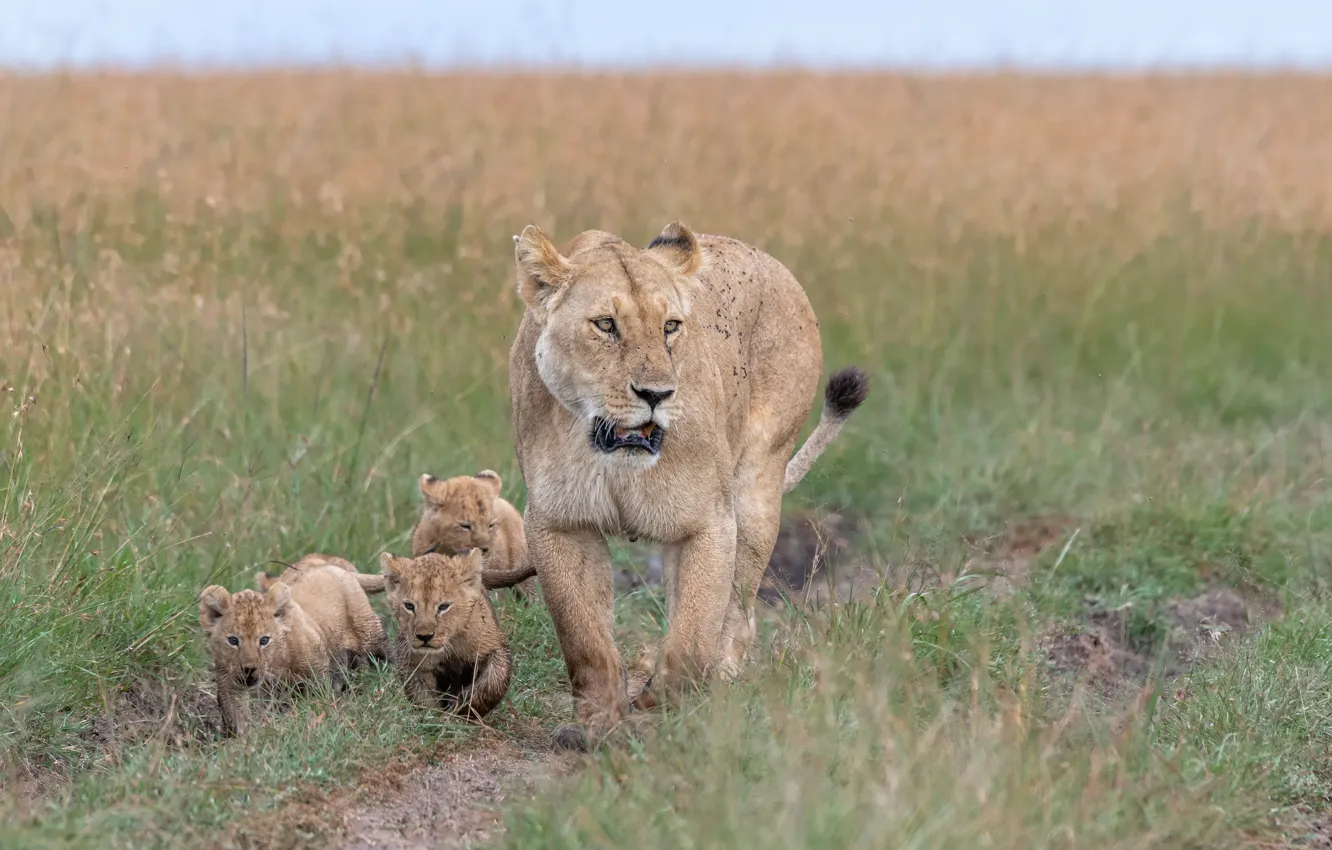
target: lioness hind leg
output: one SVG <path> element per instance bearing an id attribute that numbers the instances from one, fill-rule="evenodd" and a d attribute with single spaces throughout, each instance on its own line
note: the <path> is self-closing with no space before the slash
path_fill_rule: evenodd
<path id="1" fill-rule="evenodd" d="M 768 468 L 746 474 L 742 463 L 735 493 L 737 539 L 735 577 L 722 636 L 720 674 L 730 680 L 737 675 L 756 636 L 754 608 L 758 590 L 776 542 L 781 521 L 782 481 L 786 464 L 769 461 Z M 779 453 L 775 457 L 780 460 L 787 455 Z"/>

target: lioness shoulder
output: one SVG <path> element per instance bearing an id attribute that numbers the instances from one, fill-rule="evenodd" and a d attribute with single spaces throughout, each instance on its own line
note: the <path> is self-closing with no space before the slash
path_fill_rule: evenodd
<path id="1" fill-rule="evenodd" d="M 388 598 L 397 621 L 394 660 L 409 698 L 419 704 L 481 719 L 495 708 L 508 691 L 512 666 L 510 651 L 482 582 L 482 555 L 476 548 L 467 554 L 449 556 L 431 552 L 411 559 L 383 553 L 380 568 L 386 580 Z"/>
<path id="2" fill-rule="evenodd" d="M 525 570 L 527 554 L 522 515 L 501 494 L 502 480 L 496 472 L 487 469 L 472 475 L 464 475 L 443 479 L 423 473 L 418 483 L 422 499 L 422 513 L 412 535 L 412 557 L 432 552 L 448 555 L 461 555 L 473 549 L 480 549 L 484 560 L 483 577 L 487 589 L 509 586 L 513 581 L 509 577 L 519 580 L 513 590 L 522 596 L 533 591 L 532 571 Z"/>

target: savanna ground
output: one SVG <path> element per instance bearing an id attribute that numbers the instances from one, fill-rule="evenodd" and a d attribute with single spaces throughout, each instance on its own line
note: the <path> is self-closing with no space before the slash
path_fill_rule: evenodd
<path id="1" fill-rule="evenodd" d="M 0 371 L 5 396 L 0 453 L 0 844 L 7 846 L 423 846 L 492 841 L 518 847 L 1332 847 L 1332 570 L 1332 509 L 1326 481 L 1332 444 L 1332 80 L 1293 77 L 1136 79 L 912 78 L 897 76 L 451 77 L 314 75 L 9 78 L 0 82 Z M 512 501 L 523 503 L 508 427 L 507 352 L 522 309 L 513 291 L 511 234 L 536 222 L 562 242 L 588 226 L 612 229 L 641 245 L 673 218 L 761 245 L 797 272 L 821 318 L 827 368 L 861 363 L 875 382 L 868 403 L 785 505 L 792 524 L 775 558 L 762 644 L 745 679 L 645 719 L 630 742 L 586 757 L 551 754 L 549 731 L 569 713 L 566 676 L 544 607 L 497 596 L 519 657 L 511 694 L 481 730 L 410 709 L 389 670 L 361 671 L 350 695 L 297 698 L 243 741 L 220 742 L 195 608 L 203 584 L 243 587 L 264 561 L 332 551 L 373 570 L 380 550 L 406 550 L 420 475 L 498 469 Z M 660 627 L 660 597 L 651 582 L 627 582 L 618 604 L 627 658 Z M 626 576 L 648 573 L 651 551 L 623 544 L 615 551 Z"/>

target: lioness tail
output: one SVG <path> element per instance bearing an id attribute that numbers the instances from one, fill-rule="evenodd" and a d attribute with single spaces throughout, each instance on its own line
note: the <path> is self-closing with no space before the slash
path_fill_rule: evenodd
<path id="1" fill-rule="evenodd" d="M 789 492 L 802 480 L 817 459 L 838 435 L 849 416 L 857 409 L 867 396 L 869 388 L 869 379 L 865 372 L 853 365 L 837 371 L 830 377 L 826 386 L 824 406 L 817 426 L 786 467 L 783 492 Z"/>

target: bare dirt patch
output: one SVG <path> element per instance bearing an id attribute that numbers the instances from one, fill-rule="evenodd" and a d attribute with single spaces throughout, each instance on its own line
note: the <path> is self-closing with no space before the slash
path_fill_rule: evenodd
<path id="1" fill-rule="evenodd" d="M 841 512 L 799 512 L 784 518 L 758 594 L 759 598 L 770 607 L 778 607 L 787 602 L 818 607 L 833 601 L 842 603 L 870 595 L 884 583 L 884 575 L 853 554 L 851 546 L 861 528 L 858 521 Z"/>
<path id="2" fill-rule="evenodd" d="M 1037 560 L 1046 551 L 1065 544 L 1077 531 L 1079 524 L 1074 518 L 1060 515 L 1030 517 L 1008 523 L 1002 531 L 987 535 L 975 534 L 965 535 L 962 542 L 975 553 L 964 564 L 965 572 L 990 576 L 988 583 L 990 592 L 1001 597 L 1009 595 L 1018 587 L 1026 583 Z"/>
<path id="3" fill-rule="evenodd" d="M 511 797 L 532 795 L 543 782 L 570 772 L 577 757 L 554 752 L 548 745 L 540 746 L 533 741 L 517 741 L 489 733 L 472 748 L 442 756 L 438 761 L 405 774 L 381 778 L 380 787 L 362 795 L 362 800 L 341 817 L 339 837 L 328 845 L 343 850 L 415 850 L 419 848 L 461 848 L 492 839 L 500 828 L 498 807 Z"/>
<path id="4" fill-rule="evenodd" d="M 1215 655 L 1229 641 L 1281 616 L 1279 604 L 1257 593 L 1246 593 L 1218 584 L 1193 597 L 1171 599 L 1139 617 L 1128 607 L 1113 609 L 1101 608 L 1095 600 L 1088 600 L 1081 620 L 1049 629 L 1036 642 L 1054 679 L 1068 686 L 1078 680 L 1107 700 L 1115 700 L 1141 687 L 1156 669 L 1165 680 L 1178 678 L 1196 664 Z"/>
<path id="5" fill-rule="evenodd" d="M 108 695 L 103 710 L 92 718 L 87 729 L 81 737 L 95 745 L 109 763 L 115 763 L 121 749 L 156 739 L 171 749 L 212 740 L 219 734 L 220 720 L 214 694 L 200 686 L 193 686 L 166 676 L 137 678 L 123 691 Z"/>

